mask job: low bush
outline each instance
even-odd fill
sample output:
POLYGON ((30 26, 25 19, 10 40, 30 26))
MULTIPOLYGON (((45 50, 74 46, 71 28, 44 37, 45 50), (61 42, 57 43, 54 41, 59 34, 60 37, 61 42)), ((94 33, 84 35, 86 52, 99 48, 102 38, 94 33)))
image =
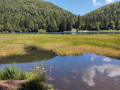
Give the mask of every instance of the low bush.
POLYGON ((39 31, 38 29, 38 34, 46 34, 46 30, 42 29, 40 29, 39 31))
POLYGON ((47 90, 47 86, 45 85, 45 81, 46 79, 44 75, 42 75, 44 76, 41 75, 37 76, 33 79, 29 80, 28 82, 23 84, 21 87, 21 88, 18 89, 20 90, 47 90))

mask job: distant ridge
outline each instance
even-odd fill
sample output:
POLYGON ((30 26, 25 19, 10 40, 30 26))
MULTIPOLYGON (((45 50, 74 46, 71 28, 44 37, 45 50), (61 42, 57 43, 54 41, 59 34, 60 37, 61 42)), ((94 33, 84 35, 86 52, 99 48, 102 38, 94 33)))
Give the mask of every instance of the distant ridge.
POLYGON ((120 0, 119 2, 113 3, 102 7, 93 11, 82 16, 83 17, 83 21, 87 22, 86 23, 86 25, 84 29, 94 30, 98 29, 105 30, 113 29, 111 30, 117 29, 115 30, 120 30, 120 0), (87 24, 90 23, 89 25, 87 24))

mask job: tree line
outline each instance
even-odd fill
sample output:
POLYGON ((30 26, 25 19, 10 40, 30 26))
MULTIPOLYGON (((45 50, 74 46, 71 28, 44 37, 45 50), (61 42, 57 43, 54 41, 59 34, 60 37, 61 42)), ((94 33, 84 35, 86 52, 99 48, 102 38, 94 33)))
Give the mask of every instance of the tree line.
POLYGON ((81 22, 80 29, 86 30, 84 29, 89 30, 120 30, 120 2, 118 2, 108 5, 105 6, 89 13, 83 16, 82 15, 82 20, 79 21, 81 22))
POLYGON ((40 0, 0 0, 0 31, 5 31, 14 32, 12 31, 21 32, 19 31, 26 32, 36 32, 40 29, 44 29, 48 31, 49 32, 61 32, 67 30, 71 30, 74 26, 74 22, 76 18, 76 16, 70 12, 62 9, 55 5, 49 2, 44 1, 40 0))
POLYGON ((21 32, 38 32, 39 29, 43 29, 48 31, 46 32, 58 32, 69 31, 73 29, 74 28, 81 30, 111 30, 109 29, 116 30, 120 30, 120 2, 119 2, 105 6, 101 8, 82 16, 79 15, 77 16, 68 11, 64 10, 53 4, 52 3, 40 0, 0 0, 0 32, 5 31, 14 32, 12 31, 21 32))

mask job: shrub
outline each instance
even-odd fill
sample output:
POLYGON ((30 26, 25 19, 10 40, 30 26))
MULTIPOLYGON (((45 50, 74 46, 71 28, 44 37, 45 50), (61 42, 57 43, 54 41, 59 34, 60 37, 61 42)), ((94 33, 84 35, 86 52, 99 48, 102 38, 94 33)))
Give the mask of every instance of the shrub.
POLYGON ((28 79, 30 80, 26 83, 22 84, 20 88, 18 89, 21 90, 48 90, 48 88, 49 88, 47 84, 45 84, 46 80, 46 76, 45 76, 43 68, 44 68, 44 67, 43 63, 42 65, 38 65, 38 63, 34 64, 32 72, 37 74, 32 76, 34 77, 28 79), (40 68, 35 68, 38 67, 40 68))
POLYGON ((76 29, 76 32, 79 32, 79 29, 76 29))
POLYGON ((48 85, 49 89, 54 89, 53 85, 48 85))
POLYGON ((46 34, 46 30, 42 29, 40 29, 39 31, 38 29, 38 34, 46 34))
POLYGON ((41 76, 38 76, 33 79, 32 79, 26 83, 22 85, 20 89, 18 90, 47 90, 47 86, 45 84, 45 79, 46 81, 45 76, 39 75, 41 76))

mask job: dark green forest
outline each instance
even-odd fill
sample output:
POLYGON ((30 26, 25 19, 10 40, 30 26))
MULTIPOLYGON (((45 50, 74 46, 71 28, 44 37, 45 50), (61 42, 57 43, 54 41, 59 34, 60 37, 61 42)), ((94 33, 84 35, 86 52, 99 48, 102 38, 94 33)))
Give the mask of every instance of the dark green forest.
POLYGON ((49 2, 44 1, 40 0, 0 0, 0 31, 7 31, 11 32, 13 31, 32 32, 36 32, 40 29, 44 29, 48 31, 48 32, 52 31, 51 32, 61 31, 70 30, 74 27, 74 22, 76 18, 76 16, 70 12, 62 9, 55 5, 49 2))
POLYGON ((83 19, 81 26, 78 28, 85 30, 83 29, 90 30, 120 30, 120 2, 115 2, 117 3, 110 4, 100 8, 89 13, 83 16, 82 17, 82 21, 83 19))
POLYGON ((0 32, 6 31, 11 32, 15 31, 16 32, 38 32, 39 29, 43 29, 48 31, 46 32, 58 32, 69 31, 73 29, 74 28, 76 28, 80 30, 111 30, 109 29, 116 30, 120 30, 120 2, 115 3, 113 4, 107 5, 103 7, 89 13, 85 15, 82 16, 78 15, 80 16, 75 15, 68 11, 64 10, 61 8, 49 2, 41 0, 0 0, 0 32))

